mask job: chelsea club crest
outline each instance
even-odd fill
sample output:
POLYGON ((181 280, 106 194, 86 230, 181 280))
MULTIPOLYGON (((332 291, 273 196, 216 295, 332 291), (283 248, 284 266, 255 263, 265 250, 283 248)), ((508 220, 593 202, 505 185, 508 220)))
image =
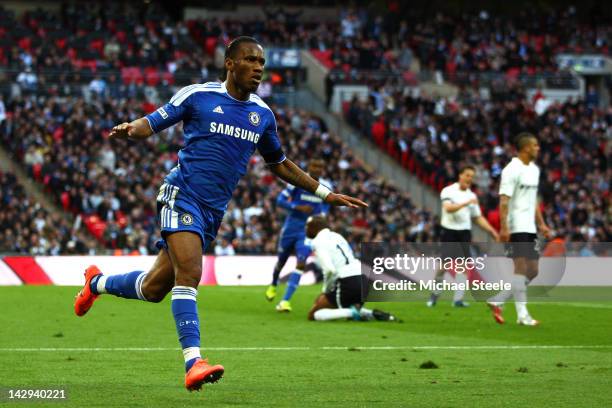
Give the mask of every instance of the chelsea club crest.
POLYGON ((256 112, 250 112, 248 116, 250 123, 255 126, 258 126, 260 122, 260 117, 258 113, 256 112))
POLYGON ((181 219, 182 224, 187 225, 192 225, 194 220, 192 215, 188 213, 183 213, 185 214, 182 214, 180 219, 181 219))

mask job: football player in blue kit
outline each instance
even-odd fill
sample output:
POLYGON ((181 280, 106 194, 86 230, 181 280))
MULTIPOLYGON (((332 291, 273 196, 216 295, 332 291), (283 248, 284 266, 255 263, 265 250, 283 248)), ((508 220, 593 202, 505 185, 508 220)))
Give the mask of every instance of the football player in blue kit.
MULTIPOLYGON (((277 207, 287 209, 288 213, 279 237, 278 252, 278 259, 273 272, 272 282, 266 291, 266 298, 270 301, 274 300, 281 270, 291 254, 295 253, 297 260, 296 268, 289 276, 284 296, 276 308, 280 312, 288 312, 292 310, 290 300, 299 285, 300 280, 306 266, 306 260, 312 251, 305 234, 305 224, 309 216, 325 214, 329 211, 329 205, 319 197, 303 189, 289 185, 277 198, 277 207)), ((321 178, 325 164, 322 159, 311 159, 308 165, 307 171, 310 176, 326 187, 331 188, 331 183, 321 178)))
POLYGON ((179 122, 183 121, 184 145, 178 155, 178 164, 166 177, 157 195, 158 215, 162 238, 158 243, 159 253, 151 270, 105 275, 93 264, 85 270, 85 286, 77 295, 74 307, 77 316, 85 315, 99 296, 105 294, 151 302, 161 302, 169 292, 172 297, 171 307, 185 362, 185 387, 189 390, 199 390, 204 383, 216 382, 224 373, 223 365, 210 365, 200 354, 200 327, 196 302, 197 289, 202 273, 203 250, 214 240, 228 203, 241 176, 245 174, 250 157, 257 148, 271 172, 288 183, 312 193, 330 205, 354 207, 368 207, 362 200, 333 192, 308 175, 284 155, 277 133, 275 116, 268 106, 254 93, 261 82, 265 61, 263 48, 253 37, 239 37, 226 46, 224 67, 225 79, 223 83, 209 83, 187 86, 176 93, 169 102, 147 116, 115 126, 108 135, 114 139, 131 139, 142 140, 179 122))

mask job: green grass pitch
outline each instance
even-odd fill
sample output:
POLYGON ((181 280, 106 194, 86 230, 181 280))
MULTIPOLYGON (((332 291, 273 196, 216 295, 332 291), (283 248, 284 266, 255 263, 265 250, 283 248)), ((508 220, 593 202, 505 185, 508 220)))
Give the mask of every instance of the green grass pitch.
POLYGON ((544 323, 536 328, 516 326, 513 304, 507 306, 505 327, 494 324, 484 304, 473 304, 469 309, 453 309, 445 298, 433 310, 420 303, 369 304, 396 313, 405 323, 366 322, 309 322, 304 317, 319 287, 301 287, 294 298, 292 314, 278 314, 271 303, 265 301, 262 287, 201 287, 198 295, 204 353, 213 362, 225 365, 226 375, 218 384, 206 385, 201 393, 189 393, 183 388, 184 369, 168 298, 160 305, 105 296, 98 300, 88 315, 79 319, 71 311, 76 287, 0 287, 0 387, 6 396, 6 388, 66 388, 69 399, 61 402, 0 402, 3 406, 144 407, 243 406, 280 407, 392 406, 407 407, 612 407, 612 302, 530 305, 531 313, 544 323), (425 369, 419 365, 432 360, 439 368, 425 369))

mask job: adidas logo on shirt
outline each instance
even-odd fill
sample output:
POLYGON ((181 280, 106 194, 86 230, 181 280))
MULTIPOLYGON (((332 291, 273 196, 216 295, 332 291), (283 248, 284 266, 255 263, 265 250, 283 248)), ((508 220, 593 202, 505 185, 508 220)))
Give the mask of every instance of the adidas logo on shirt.
POLYGON ((214 111, 213 112, 222 114, 224 113, 221 107, 222 106, 218 106, 212 110, 214 111))

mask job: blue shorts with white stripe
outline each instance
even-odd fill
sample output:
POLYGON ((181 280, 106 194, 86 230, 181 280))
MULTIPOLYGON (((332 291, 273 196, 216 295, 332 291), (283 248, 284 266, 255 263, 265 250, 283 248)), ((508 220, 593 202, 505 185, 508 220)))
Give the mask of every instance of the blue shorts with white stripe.
POLYGON ((202 241, 202 245, 203 251, 214 240, 222 220, 222 216, 215 211, 200 205, 186 193, 182 191, 176 186, 166 183, 161 186, 157 199, 157 216, 161 231, 162 239, 155 243, 158 249, 167 248, 166 238, 170 233, 182 231, 188 231, 193 232, 199 235, 202 241))

